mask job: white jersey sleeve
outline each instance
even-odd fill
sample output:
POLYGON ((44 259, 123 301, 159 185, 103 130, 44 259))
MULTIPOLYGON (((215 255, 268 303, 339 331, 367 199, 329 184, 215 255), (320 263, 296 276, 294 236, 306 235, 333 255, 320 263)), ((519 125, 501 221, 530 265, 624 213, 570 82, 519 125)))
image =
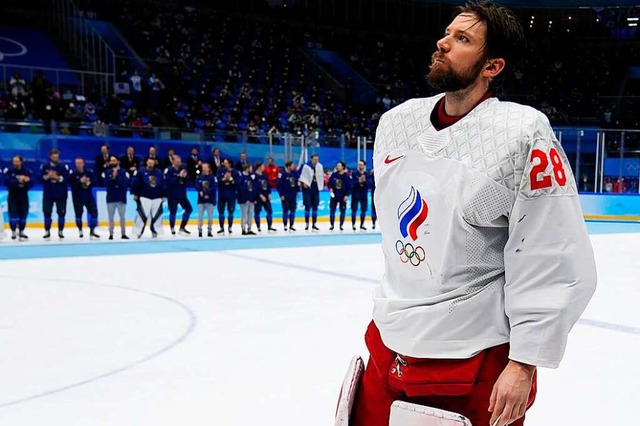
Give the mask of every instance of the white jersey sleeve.
POLYGON ((522 180, 516 191, 516 199, 509 217, 509 237, 504 252, 505 280, 505 312, 510 322, 510 359, 542 367, 557 367, 563 356, 569 332, 584 310, 595 290, 596 282, 595 261, 583 217, 576 186, 566 155, 554 135, 546 117, 541 114, 532 135, 528 155, 524 159, 522 180))

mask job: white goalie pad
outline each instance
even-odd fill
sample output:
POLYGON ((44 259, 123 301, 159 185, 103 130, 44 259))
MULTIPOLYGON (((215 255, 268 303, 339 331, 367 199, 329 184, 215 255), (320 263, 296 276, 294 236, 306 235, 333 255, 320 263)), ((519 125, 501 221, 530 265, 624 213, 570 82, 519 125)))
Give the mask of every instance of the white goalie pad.
POLYGON ((472 426, 471 422, 463 415, 426 406, 399 401, 395 401, 391 407, 389 426, 472 426))
POLYGON ((350 416, 354 401, 357 389, 364 373, 364 362, 360 356, 355 356, 352 359, 342 385, 338 402, 335 419, 335 426, 349 426, 350 416))

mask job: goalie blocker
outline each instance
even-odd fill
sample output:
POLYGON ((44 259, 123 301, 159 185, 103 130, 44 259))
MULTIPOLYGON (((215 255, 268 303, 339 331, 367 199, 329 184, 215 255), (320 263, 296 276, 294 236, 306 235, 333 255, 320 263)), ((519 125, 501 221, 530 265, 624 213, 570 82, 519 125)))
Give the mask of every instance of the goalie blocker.
MULTIPOLYGON (((393 352, 384 346, 377 328, 372 321, 364 338, 371 355, 364 373, 362 359, 356 356, 352 361, 342 386, 335 421, 335 426, 442 426, 489 425, 491 414, 488 410, 491 392, 496 381, 508 362, 509 346, 505 344, 486 349, 470 359, 420 359, 402 356, 393 352)), ((527 409, 533 404, 536 393, 536 377, 535 374, 527 405, 527 409)), ((524 417, 514 422, 512 426, 524 425, 524 417)))

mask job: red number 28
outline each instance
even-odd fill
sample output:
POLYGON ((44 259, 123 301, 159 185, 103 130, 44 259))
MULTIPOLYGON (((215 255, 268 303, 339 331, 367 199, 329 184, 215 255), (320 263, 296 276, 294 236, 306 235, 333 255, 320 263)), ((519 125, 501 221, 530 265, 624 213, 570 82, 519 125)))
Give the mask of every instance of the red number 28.
POLYGON ((539 160, 538 164, 534 164, 530 173, 531 190, 534 190, 547 188, 552 186, 552 179, 550 175, 544 174, 549 164, 549 156, 553 167, 553 174, 557 183, 561 186, 566 186, 567 178, 561 158, 558 152, 555 148, 551 148, 548 156, 544 151, 537 149, 532 150, 530 161, 533 163, 535 159, 539 160))

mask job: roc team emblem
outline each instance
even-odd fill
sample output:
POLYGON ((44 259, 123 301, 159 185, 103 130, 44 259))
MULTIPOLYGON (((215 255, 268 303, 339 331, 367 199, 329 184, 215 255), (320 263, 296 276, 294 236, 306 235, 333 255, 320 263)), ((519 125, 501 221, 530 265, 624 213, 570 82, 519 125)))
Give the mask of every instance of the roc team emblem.
POLYGON ((426 221, 429 211, 428 205, 419 192, 412 186, 408 197, 399 206, 398 211, 399 229, 403 239, 399 239, 396 243, 396 250, 402 263, 409 264, 416 267, 426 260, 426 254, 424 248, 414 243, 418 238, 418 229, 426 221), (402 240, 408 238, 412 241, 406 243, 402 240))

